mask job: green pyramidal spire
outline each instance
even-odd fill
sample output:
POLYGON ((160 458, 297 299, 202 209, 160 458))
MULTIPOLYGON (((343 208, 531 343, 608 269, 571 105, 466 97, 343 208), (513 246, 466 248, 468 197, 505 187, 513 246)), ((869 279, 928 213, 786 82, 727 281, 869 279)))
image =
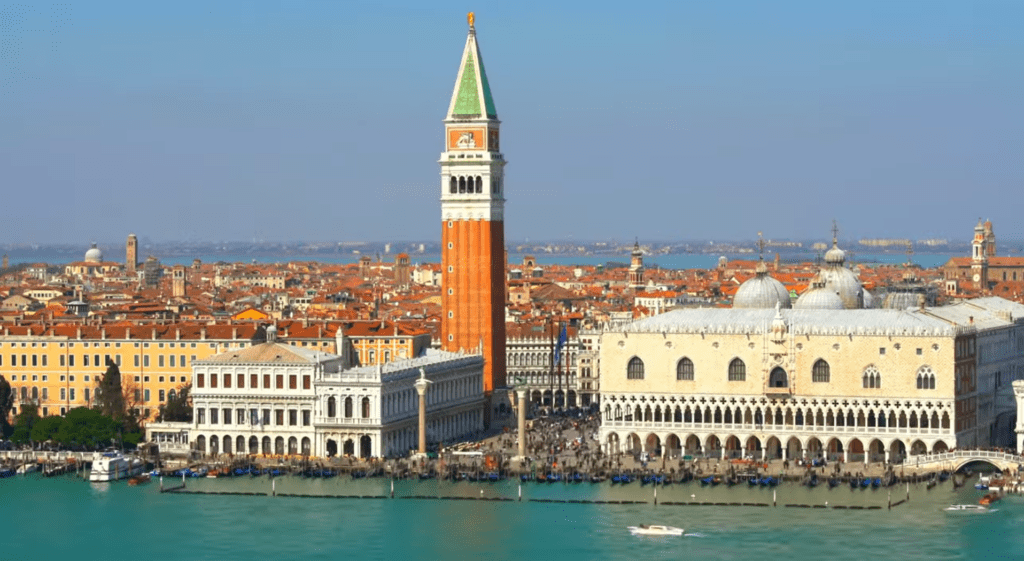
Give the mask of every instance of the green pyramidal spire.
POLYGON ((475 29, 471 23, 465 49, 448 113, 447 119, 496 119, 497 117, 493 99, 476 39, 475 29))

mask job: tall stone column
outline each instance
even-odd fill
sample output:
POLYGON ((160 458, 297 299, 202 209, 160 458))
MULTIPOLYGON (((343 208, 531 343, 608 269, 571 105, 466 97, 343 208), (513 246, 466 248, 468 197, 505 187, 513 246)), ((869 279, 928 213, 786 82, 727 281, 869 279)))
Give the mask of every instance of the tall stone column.
POLYGON ((528 389, 524 387, 516 388, 516 392, 518 399, 518 457, 525 458, 526 442, 527 437, 526 432, 526 424, 527 402, 528 389))
POLYGON ((419 396, 418 425, 418 454, 426 454, 426 399, 425 395, 429 382, 425 377, 425 370, 421 369, 421 377, 415 382, 414 386, 419 396))
POLYGON ((1017 410, 1017 424, 1015 428, 1016 436, 1016 450, 1018 454, 1024 453, 1024 380, 1015 380, 1012 384, 1017 410))

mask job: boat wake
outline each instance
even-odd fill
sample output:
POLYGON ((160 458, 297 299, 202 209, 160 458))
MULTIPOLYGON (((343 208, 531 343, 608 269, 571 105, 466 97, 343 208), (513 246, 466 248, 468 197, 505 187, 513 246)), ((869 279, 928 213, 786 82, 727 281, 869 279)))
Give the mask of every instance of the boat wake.
POLYGON ((700 533, 687 533, 683 535, 686 537, 703 538, 708 537, 707 535, 700 533))

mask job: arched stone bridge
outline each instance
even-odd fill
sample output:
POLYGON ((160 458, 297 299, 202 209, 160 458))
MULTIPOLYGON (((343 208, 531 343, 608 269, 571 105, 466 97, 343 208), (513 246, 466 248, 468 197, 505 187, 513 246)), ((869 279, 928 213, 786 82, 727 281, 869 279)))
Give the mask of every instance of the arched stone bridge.
POLYGON ((996 451, 958 449, 950 452, 912 455, 907 458, 903 464, 907 467, 911 467, 934 470, 947 469, 955 472, 967 464, 974 462, 985 462, 995 467, 1002 472, 1016 472, 1019 466, 1024 466, 1024 456, 1016 454, 996 451))

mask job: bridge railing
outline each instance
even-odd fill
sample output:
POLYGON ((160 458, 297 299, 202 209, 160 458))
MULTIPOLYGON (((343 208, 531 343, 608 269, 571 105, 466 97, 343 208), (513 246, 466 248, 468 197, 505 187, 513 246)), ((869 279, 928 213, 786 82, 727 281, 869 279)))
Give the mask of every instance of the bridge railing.
POLYGON ((959 449, 951 452, 919 454, 909 456, 905 462, 907 464, 913 463, 914 465, 937 464, 965 459, 970 460, 974 459, 981 460, 993 460, 1013 464, 1024 464, 1024 456, 1020 455, 997 451, 982 450, 959 449))

